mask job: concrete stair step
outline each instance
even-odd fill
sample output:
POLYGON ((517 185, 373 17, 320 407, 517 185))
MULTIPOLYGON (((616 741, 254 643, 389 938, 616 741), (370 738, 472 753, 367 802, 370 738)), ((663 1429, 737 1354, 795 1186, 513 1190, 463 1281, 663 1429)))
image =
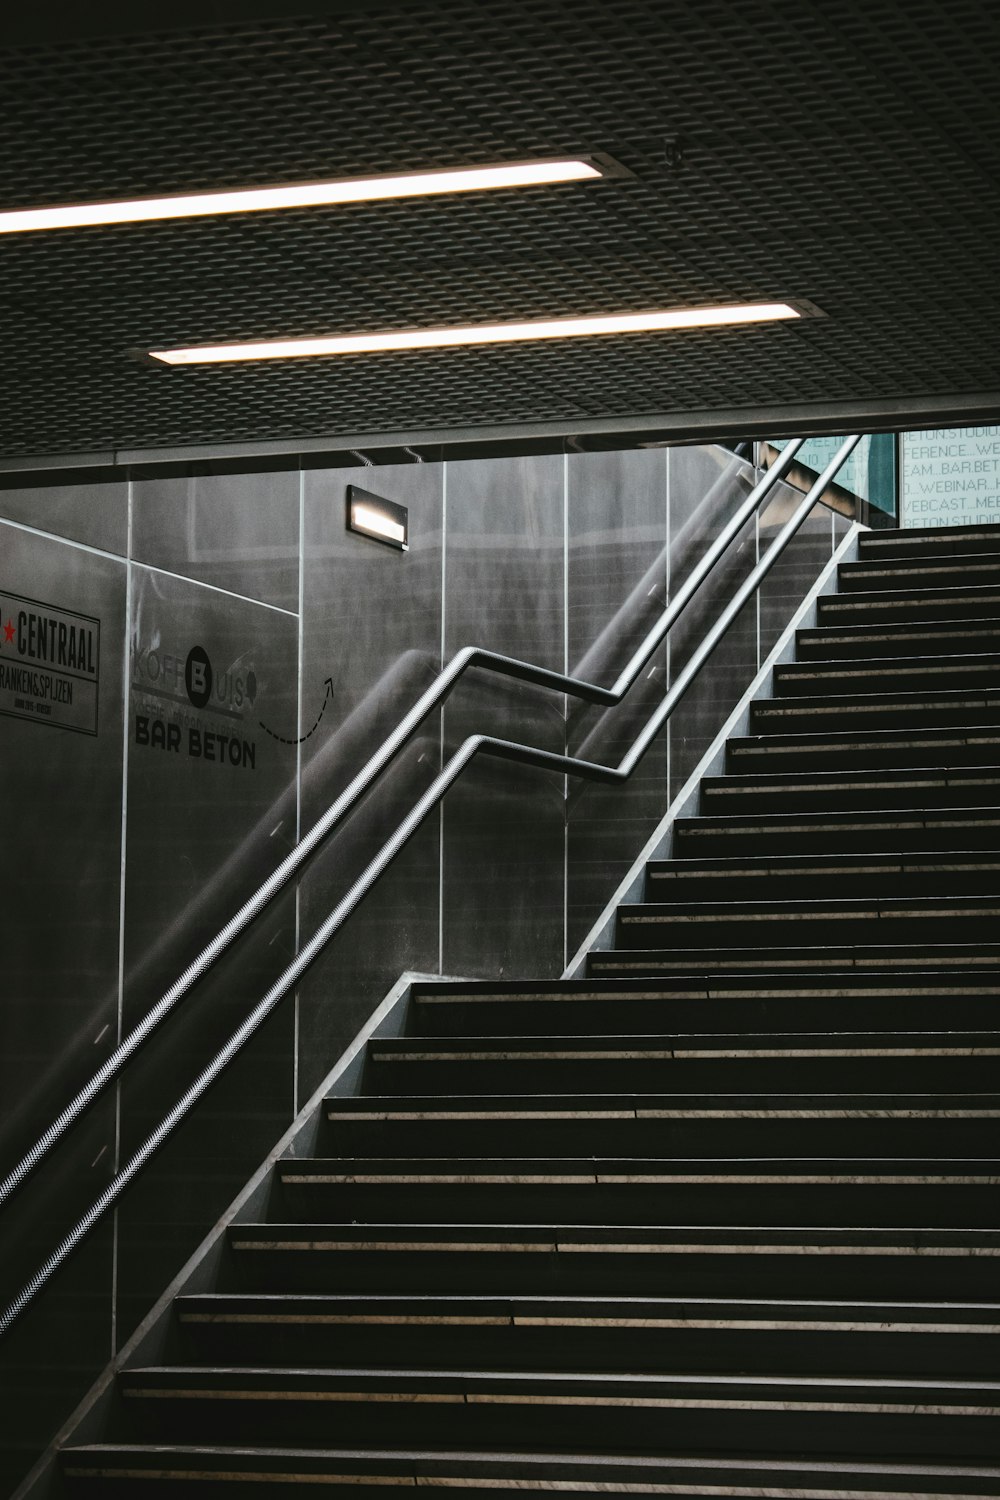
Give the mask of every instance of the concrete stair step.
POLYGON ((973 551, 937 557, 915 556, 895 559, 867 556, 856 562, 841 563, 838 570, 838 588, 840 593, 909 588, 963 589, 969 586, 994 586, 1000 583, 1000 555, 973 551))
POLYGON ((935 586, 928 586, 925 579, 915 586, 902 579, 893 587, 887 587, 884 576, 879 579, 855 580, 855 586, 846 591, 821 597, 817 602, 817 619, 820 626, 852 624, 923 623, 932 620, 960 620, 1000 617, 1000 583, 961 578, 955 586, 943 586, 943 580, 935 580, 935 586))
POLYGON ((888 728, 924 729, 932 726, 962 728, 1000 722, 1000 690, 986 683, 983 687, 950 689, 946 686, 924 690, 865 693, 862 689, 837 695, 819 694, 758 699, 750 707, 750 727, 752 732, 801 733, 851 729, 858 731, 888 728))
POLYGON ((802 1225, 846 1224, 1000 1228, 1000 1158, 949 1159, 838 1157, 609 1158, 602 1156, 558 1158, 496 1156, 492 1157, 308 1158, 278 1163, 282 1217, 292 1220, 342 1219, 379 1220, 399 1216, 411 1221, 448 1222, 530 1221, 547 1212, 567 1222, 614 1224, 679 1224, 776 1223, 789 1216, 802 1225))
POLYGON ((582 1094, 493 1096, 459 1095, 437 1097, 374 1095, 327 1101, 327 1125, 320 1142, 329 1155, 444 1157, 460 1138, 464 1151, 493 1158, 505 1153, 589 1156, 610 1152, 630 1157, 654 1155, 664 1158, 726 1154, 738 1140, 741 1152, 772 1156, 792 1143, 801 1154, 942 1157, 1000 1155, 1000 1093, 964 1091, 952 1094, 848 1093, 582 1094))
POLYGON ((774 673, 774 691, 777 698, 823 696, 836 698, 878 693, 887 687, 892 691, 935 693, 941 685, 953 691, 964 690, 975 691, 985 687, 995 688, 1000 682, 1000 656, 985 651, 975 654, 952 652, 901 657, 887 653, 870 652, 864 661, 843 659, 798 662, 776 667, 774 673))
POLYGON ((866 1092, 878 1087, 907 1092, 989 1090, 997 1077, 1000 1031, 842 1032, 596 1036, 433 1038, 381 1039, 369 1044, 365 1078, 376 1091, 427 1094, 473 1092, 509 1094, 514 1080, 522 1092, 659 1092, 681 1090, 687 1093, 802 1088, 840 1091, 849 1086, 866 1092))
POLYGON ((745 977, 748 981, 780 973, 808 981, 810 985, 823 975, 852 968, 864 977, 890 972, 899 980, 909 972, 927 972, 935 969, 970 968, 978 964, 992 968, 1000 957, 1000 944, 980 944, 894 945, 805 946, 726 948, 685 948, 634 950, 603 950, 590 954, 587 965, 593 978, 634 979, 656 979, 711 974, 745 977))
POLYGON ((906 855, 888 854, 736 857, 704 860, 679 859, 652 861, 646 869, 646 894, 650 901, 739 901, 746 899, 794 900, 807 888, 811 899, 828 900, 844 894, 856 900, 878 900, 890 891, 898 897, 935 897, 944 889, 954 896, 991 896, 1000 886, 1000 852, 930 850, 906 855))
POLYGON ((849 1226, 679 1226, 558 1224, 542 1217, 525 1223, 277 1222, 233 1224, 228 1231, 229 1256, 223 1290, 245 1293, 447 1292, 617 1295, 732 1296, 735 1287, 744 1297, 843 1298, 948 1301, 960 1287, 963 1301, 994 1299, 1000 1273, 1000 1231, 995 1229, 849 1226))
POLYGON ((839 626, 830 625, 799 630, 796 636, 796 657, 799 662, 812 662, 846 660, 866 660, 870 657, 906 660, 913 657, 934 657, 953 652, 963 655, 996 652, 1000 647, 1000 617, 963 620, 938 620, 922 624, 904 623, 873 625, 860 624, 839 626))
POLYGON ((332 1366, 359 1363, 461 1367, 474 1359, 488 1368, 678 1371, 738 1370, 810 1373, 921 1373, 994 1376, 1000 1307, 992 1303, 924 1303, 734 1298, 566 1297, 491 1295, 250 1295, 211 1293, 179 1297, 175 1308, 184 1343, 179 1358, 184 1363, 332 1366))
POLYGON ((866 769, 943 768, 947 770, 961 766, 995 766, 1000 764, 1000 729, 984 725, 962 728, 878 729, 839 731, 834 727, 812 733, 766 734, 732 738, 728 741, 726 756, 727 770, 735 774, 784 774, 810 770, 857 771, 866 769))
POLYGON ((825 1030, 834 1018, 839 1027, 935 1026, 946 1017, 950 1026, 989 1027, 996 1018, 1000 987, 1000 951, 995 968, 985 964, 964 968, 935 964, 925 973, 914 967, 900 977, 884 967, 862 972, 852 968, 853 952, 839 971, 832 963, 806 980, 799 974, 772 971, 730 976, 713 969, 703 973, 655 979, 597 979, 534 982, 508 981, 422 982, 414 987, 415 1028, 422 1035, 577 1034, 704 1029, 708 1019, 718 1030, 825 1030))
POLYGON ((869 809, 810 812, 766 812, 754 815, 709 815, 699 818, 680 818, 674 823, 675 854, 682 859, 750 854, 761 856, 768 854, 903 853, 958 849, 995 851, 1000 845, 1000 806, 975 803, 943 809, 928 809, 916 804, 886 812, 869 809))
POLYGON ((257 1493, 282 1497, 301 1495, 303 1482, 341 1494, 398 1496, 401 1487, 446 1489, 449 1494, 471 1500, 493 1491, 551 1496, 554 1488, 568 1500, 589 1500, 602 1495, 674 1496, 678 1500, 702 1500, 705 1495, 766 1496, 773 1500, 924 1500, 966 1500, 1000 1496, 1000 1468, 994 1463, 963 1462, 952 1458, 940 1464, 917 1463, 901 1458, 883 1461, 843 1458, 708 1456, 684 1452, 651 1456, 581 1451, 579 1443, 563 1451, 460 1451, 453 1446, 430 1449, 422 1444, 410 1449, 314 1447, 307 1450, 273 1447, 104 1443, 73 1446, 64 1452, 63 1467, 82 1495, 101 1495, 122 1484, 141 1494, 150 1485, 157 1496, 185 1495, 193 1484, 225 1486, 223 1493, 257 1493))
POLYGON ((844 812, 857 809, 888 810, 894 808, 960 807, 1000 801, 1000 765, 951 768, 922 767, 861 771, 850 769, 797 772, 776 770, 769 774, 737 774, 705 778, 700 789, 700 811, 706 816, 718 816, 732 811, 739 813, 822 811, 844 812))
POLYGON ((944 527, 905 528, 892 530, 867 532, 859 537, 859 556, 863 561, 894 559, 902 560, 955 555, 970 556, 979 554, 1000 553, 1000 527, 979 527, 955 526, 944 527))
POLYGON ((988 941, 1000 931, 1000 896, 955 896, 806 900, 773 900, 637 903, 619 908, 616 927, 617 948, 670 948, 679 943, 726 946, 774 946, 864 943, 922 944, 988 941))
POLYGON ((952 1378, 855 1374, 845 1376, 521 1371, 342 1368, 324 1369, 167 1367, 128 1369, 119 1379, 130 1437, 156 1436, 168 1422, 175 1441, 244 1441, 248 1423, 265 1428, 271 1441, 294 1443, 461 1443, 468 1446, 570 1446, 584 1426, 592 1442, 624 1450, 652 1451, 689 1446, 704 1452, 772 1453, 782 1443, 801 1453, 877 1454, 884 1442, 913 1457, 993 1458, 1000 1440, 1000 1382, 979 1377, 952 1378))

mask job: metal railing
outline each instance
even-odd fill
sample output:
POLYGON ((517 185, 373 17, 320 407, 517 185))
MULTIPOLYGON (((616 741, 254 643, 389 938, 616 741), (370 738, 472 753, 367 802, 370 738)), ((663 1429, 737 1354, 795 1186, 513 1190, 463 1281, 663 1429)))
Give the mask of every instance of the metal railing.
MULTIPOLYGON (((712 625, 623 759, 615 767, 491 736, 473 735, 465 740, 327 918, 220 1051, 118 1173, 0 1317, 0 1336, 5 1332, 128 1185, 285 996, 295 986, 434 807, 477 754, 483 754, 591 780, 615 783, 627 780, 731 624, 774 565, 860 439, 856 434, 845 442, 712 625)), ((442 672, 305 838, 203 951, 141 1023, 135 1028, 0 1186, 0 1204, 11 1195, 98 1093, 120 1070, 178 1001, 290 878, 336 824, 346 815, 388 762, 469 667, 477 666, 596 703, 620 703, 680 614, 744 525, 777 483, 800 446, 800 440, 788 445, 779 459, 739 507, 688 577, 610 689, 479 648, 465 647, 442 672)))

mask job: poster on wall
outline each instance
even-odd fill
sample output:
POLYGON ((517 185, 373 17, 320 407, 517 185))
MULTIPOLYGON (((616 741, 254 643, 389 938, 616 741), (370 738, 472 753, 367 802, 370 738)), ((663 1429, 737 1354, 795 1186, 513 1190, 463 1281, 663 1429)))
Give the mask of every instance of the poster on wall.
POLYGON ((95 617, 67 609, 57 604, 0 589, 0 713, 40 724, 96 736, 98 729, 100 642, 100 621, 95 617))
POLYGON ((906 527, 934 527, 994 524, 1000 523, 1000 425, 938 429, 904 434, 902 444, 901 524, 906 527))

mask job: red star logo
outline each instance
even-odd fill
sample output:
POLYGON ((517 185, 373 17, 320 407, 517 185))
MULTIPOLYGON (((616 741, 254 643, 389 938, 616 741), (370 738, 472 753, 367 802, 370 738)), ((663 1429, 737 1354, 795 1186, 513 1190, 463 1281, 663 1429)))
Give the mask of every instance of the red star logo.
POLYGON ((13 641, 15 633, 15 628, 11 619, 9 619, 4 627, 4 631, 5 641, 9 643, 13 641))

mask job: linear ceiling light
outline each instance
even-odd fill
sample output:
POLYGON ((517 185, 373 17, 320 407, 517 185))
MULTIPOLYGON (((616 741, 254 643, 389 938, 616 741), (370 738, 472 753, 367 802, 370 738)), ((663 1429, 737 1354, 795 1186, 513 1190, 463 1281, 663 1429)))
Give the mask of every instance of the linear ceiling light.
POLYGON ((798 318, 801 314, 784 302, 672 310, 644 313, 402 331, 388 333, 262 341, 149 351, 151 358, 169 365, 184 365, 295 358, 558 339, 721 326, 798 318))
POLYGON ((48 207, 0 212, 0 234, 219 214, 250 212, 528 186, 598 178, 615 172, 588 159, 545 160, 462 169, 293 184, 282 186, 48 207))

